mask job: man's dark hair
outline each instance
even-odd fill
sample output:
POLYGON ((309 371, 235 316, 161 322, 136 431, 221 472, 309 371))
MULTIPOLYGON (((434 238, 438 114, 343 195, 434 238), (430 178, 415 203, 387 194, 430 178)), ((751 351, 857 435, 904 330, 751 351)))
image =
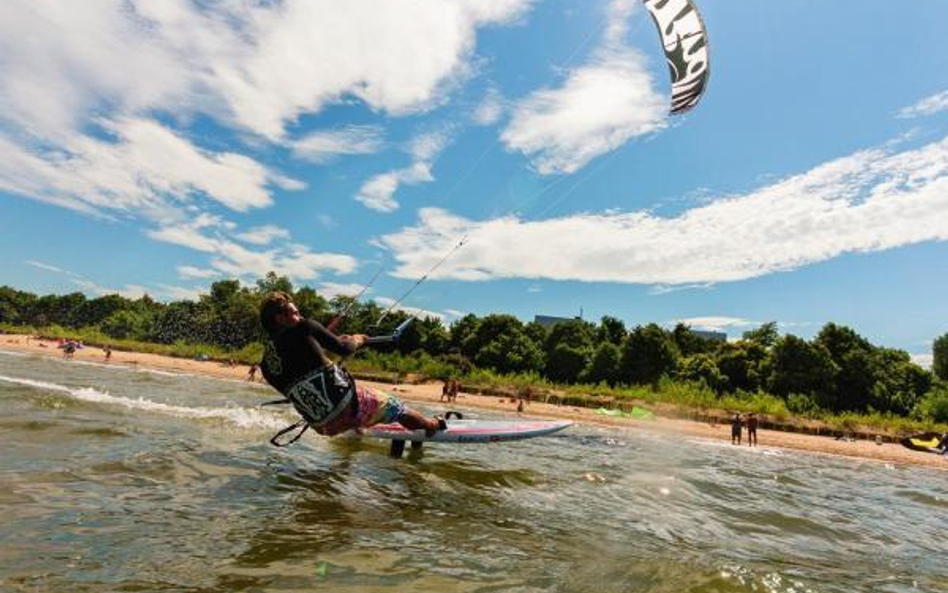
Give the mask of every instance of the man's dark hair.
POLYGON ((287 293, 280 291, 269 292, 261 304, 259 316, 261 324, 267 332, 273 333, 280 329, 276 319, 277 316, 285 312, 292 299, 287 293))

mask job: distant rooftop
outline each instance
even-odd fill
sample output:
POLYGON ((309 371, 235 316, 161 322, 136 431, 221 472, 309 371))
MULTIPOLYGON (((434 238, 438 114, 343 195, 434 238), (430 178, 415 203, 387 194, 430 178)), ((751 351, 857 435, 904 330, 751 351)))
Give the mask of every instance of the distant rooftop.
POLYGON ((548 329, 560 323, 573 321, 582 319, 579 317, 564 317, 541 315, 535 315, 534 322, 540 325, 546 329, 548 329))
POLYGON ((727 341, 727 334, 724 332, 701 330, 690 329, 691 333, 701 338, 711 341, 716 341, 723 342, 727 341))

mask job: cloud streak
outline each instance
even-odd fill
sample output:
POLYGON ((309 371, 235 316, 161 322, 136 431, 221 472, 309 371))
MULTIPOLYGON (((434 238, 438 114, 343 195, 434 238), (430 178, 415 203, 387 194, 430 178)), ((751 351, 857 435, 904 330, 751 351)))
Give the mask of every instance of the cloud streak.
POLYGON ((345 155, 361 155, 377 153, 383 147, 383 132, 381 128, 376 126, 348 126, 341 129, 316 132, 296 141, 291 144, 294 156, 316 163, 325 163, 338 156, 345 155))
POLYGON ((722 197, 673 217, 660 217, 647 212, 585 213, 547 220, 526 221, 511 216, 477 223, 437 208, 421 209, 417 224, 380 238, 378 244, 390 250, 399 265, 394 273, 401 278, 416 278, 427 272, 456 242, 458 235, 469 234, 468 243, 431 276, 436 278, 474 281, 504 278, 523 278, 672 285, 732 282, 795 269, 847 253, 874 252, 927 241, 948 241, 948 138, 898 154, 872 149, 823 164, 809 171, 746 194, 722 197))
POLYGON ((914 118, 933 115, 944 111, 948 111, 948 90, 946 90, 925 98, 910 106, 904 108, 899 111, 897 116, 901 118, 914 118))
POLYGON ((372 177, 361 186, 355 198, 369 209, 384 213, 393 212, 400 207, 395 195, 400 186, 430 182, 434 180, 431 170, 433 160, 446 146, 450 140, 447 131, 438 131, 419 135, 412 140, 408 147, 408 152, 413 156, 413 163, 406 167, 389 171, 372 177))

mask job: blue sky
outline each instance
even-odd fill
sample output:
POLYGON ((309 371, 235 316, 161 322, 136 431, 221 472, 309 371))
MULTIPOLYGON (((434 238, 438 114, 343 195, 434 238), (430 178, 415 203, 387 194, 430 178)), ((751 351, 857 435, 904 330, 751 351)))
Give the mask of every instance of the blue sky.
POLYGON ((699 105, 684 115, 669 115, 670 83, 657 31, 640 0, 383 0, 248 2, 11 0, 0 5, 0 282, 38 293, 148 294, 163 300, 194 297, 216 280, 237 277, 249 283, 271 269, 329 295, 356 293, 380 268, 384 272, 367 295, 385 305, 403 294, 466 235, 468 239, 403 304, 452 320, 462 313, 510 312, 527 321, 535 314, 620 317, 628 324, 683 321, 735 335, 766 321, 779 321, 782 331, 809 337, 827 320, 849 325, 876 342, 924 356, 948 326, 948 64, 943 44, 948 2, 698 0, 710 47, 710 83, 699 105))

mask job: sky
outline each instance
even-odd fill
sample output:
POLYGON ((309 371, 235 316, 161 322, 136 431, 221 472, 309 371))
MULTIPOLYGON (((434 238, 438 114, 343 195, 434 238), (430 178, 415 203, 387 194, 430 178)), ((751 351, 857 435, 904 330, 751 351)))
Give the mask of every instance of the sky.
POLYGON ((671 84, 659 33, 641 0, 82 0, 4 0, 0 10, 0 283, 36 293, 146 294, 163 301, 197 297, 216 280, 237 278, 249 285, 271 270, 329 296, 358 293, 378 273, 364 297, 388 307, 428 275, 399 305, 435 315, 448 323, 464 314, 512 313, 527 322, 537 314, 597 320, 609 314, 631 326, 653 322, 724 331, 731 337, 771 320, 784 332, 811 338, 827 321, 847 325, 877 344, 904 349, 926 363, 933 338, 948 332, 948 59, 943 43, 948 4, 942 0, 781 0, 696 0, 708 38, 709 82, 698 105, 684 114, 670 115, 671 84))

